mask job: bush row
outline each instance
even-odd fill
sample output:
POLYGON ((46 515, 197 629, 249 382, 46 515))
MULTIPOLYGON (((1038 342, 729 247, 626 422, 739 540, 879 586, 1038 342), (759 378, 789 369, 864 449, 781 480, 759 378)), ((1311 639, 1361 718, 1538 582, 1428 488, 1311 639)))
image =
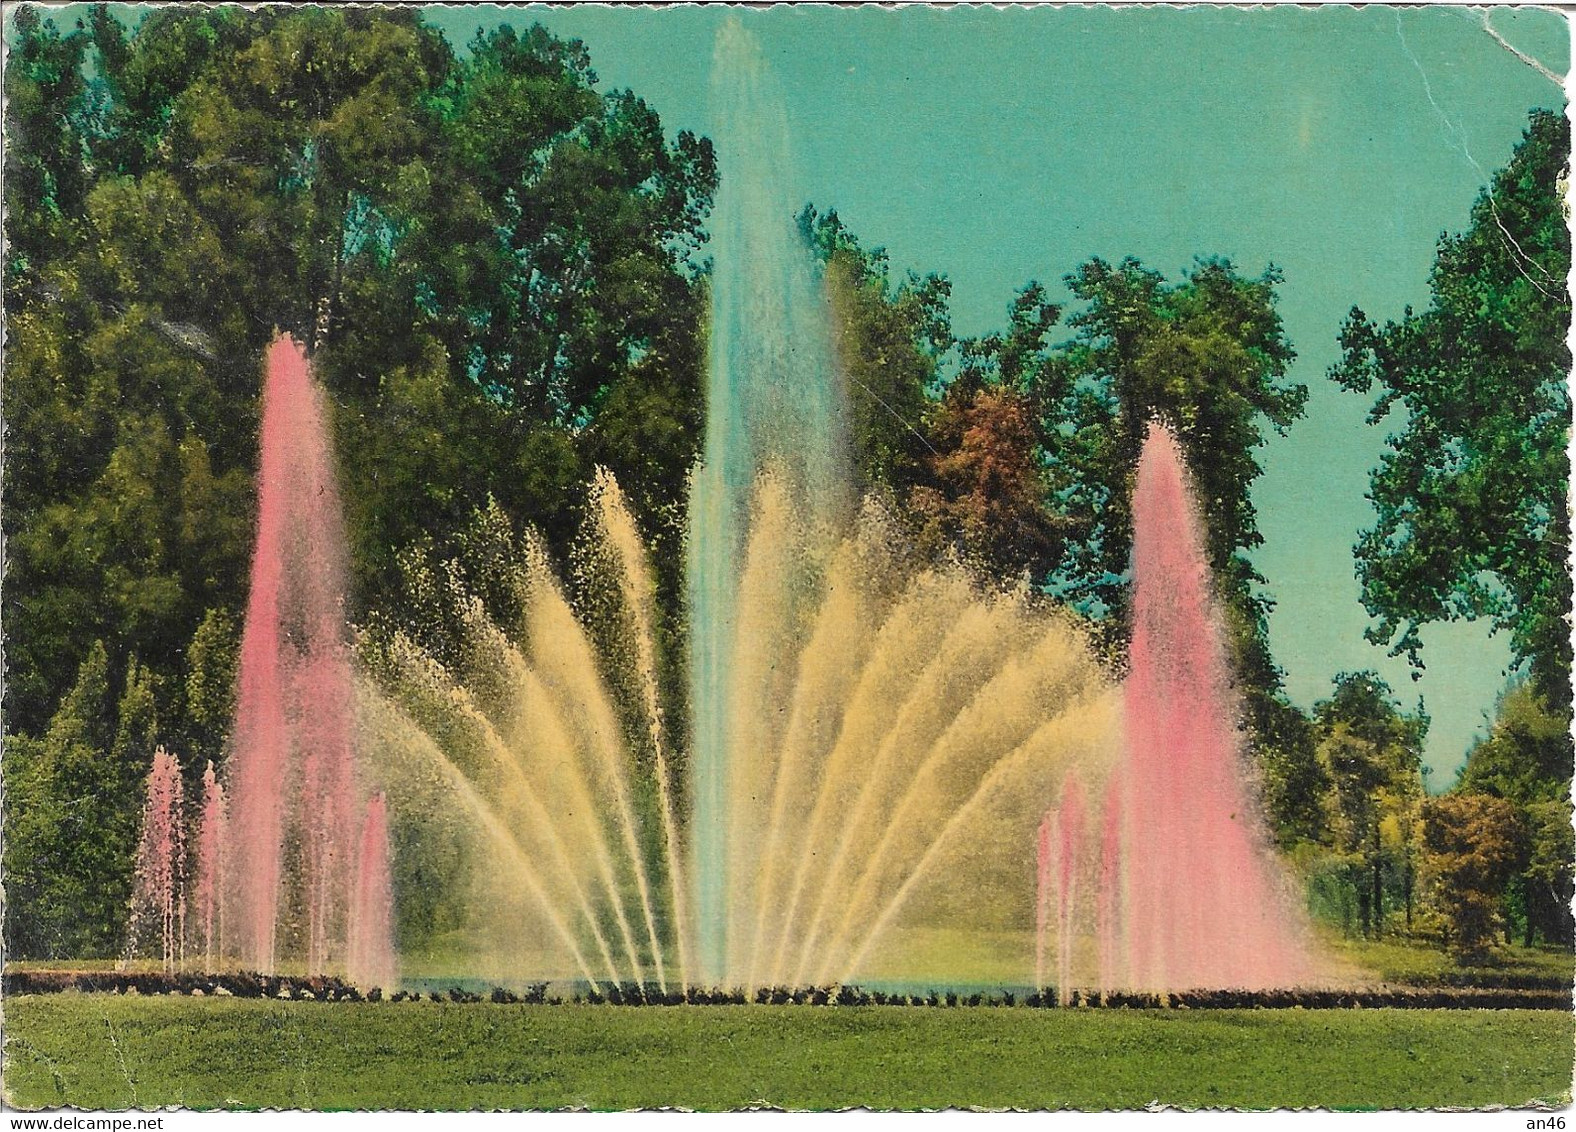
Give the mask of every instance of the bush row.
MULTIPOLYGON (((1383 986, 1369 989, 1199 990, 1162 994, 1148 992, 1075 990, 1067 1005, 1072 1008, 1185 1009, 1330 1009, 1379 1008, 1571 1010, 1571 989, 1438 986, 1383 986)), ((378 987, 365 992, 335 977, 141 972, 20 971, 6 973, 0 981, 0 992, 9 996, 73 991, 116 993, 207 995, 322 1001, 381 1001, 386 997, 378 987)), ((1054 987, 1019 997, 1010 992, 983 994, 933 990, 921 995, 871 991, 855 986, 760 988, 752 995, 741 989, 692 988, 667 990, 634 984, 606 984, 570 995, 568 1002, 592 1005, 657 1006, 697 1005, 1005 1007, 1056 1008, 1061 1003, 1054 987)), ((399 990, 387 996, 387 1001, 516 1004, 561 1004, 565 999, 547 994, 549 984, 541 981, 519 992, 496 986, 488 995, 456 988, 427 991, 399 990)))
POLYGON ((0 994, 9 995, 52 993, 74 990, 85 992, 230 996, 248 998, 273 998, 326 1001, 379 1001, 384 996, 378 987, 365 992, 337 977, 263 975, 247 972, 212 974, 202 973, 134 972, 12 971, 0 978, 0 994))

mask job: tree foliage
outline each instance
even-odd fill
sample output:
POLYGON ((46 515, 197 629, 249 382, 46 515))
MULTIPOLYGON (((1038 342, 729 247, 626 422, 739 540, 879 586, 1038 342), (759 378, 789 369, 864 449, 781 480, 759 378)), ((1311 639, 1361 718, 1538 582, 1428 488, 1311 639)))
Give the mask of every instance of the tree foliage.
POLYGON ((1424 811, 1428 869, 1450 926, 1450 944, 1461 960, 1480 961, 1486 957, 1499 927, 1503 889, 1527 857, 1526 830, 1514 806, 1505 800, 1482 794, 1450 794, 1427 800, 1424 811))
POLYGON ((1328 840, 1336 862, 1346 872, 1363 934, 1377 936, 1385 929, 1387 899, 1394 910, 1398 904, 1410 929, 1412 921, 1424 793, 1421 756, 1429 721, 1421 709, 1412 714, 1401 711, 1389 686, 1372 672, 1337 674, 1331 696, 1315 705, 1313 713, 1318 759, 1328 786, 1326 805, 1328 840))
POLYGON ((1256 454, 1268 430, 1285 431, 1302 412, 1307 388, 1282 381, 1294 354, 1275 308, 1275 288, 1282 278, 1273 266, 1257 277, 1244 277, 1225 259, 1203 259, 1175 285, 1131 258, 1116 265, 1094 258, 1067 278, 1074 296, 1085 305, 1069 319, 1074 333, 1042 403, 1052 418, 1047 430, 1058 440, 1049 456, 1064 496, 1061 507, 1083 524, 1067 572, 1071 591, 1106 609, 1121 609, 1131 533, 1129 481, 1150 422, 1170 424, 1188 458, 1206 517, 1208 554, 1219 588, 1240 620, 1239 643, 1259 635, 1269 600, 1254 588, 1263 582, 1247 556, 1262 543, 1250 490, 1261 471, 1256 454))
POLYGON ((1472 746, 1454 788, 1455 793, 1490 796, 1511 803, 1528 834, 1528 858, 1507 887, 1505 914, 1521 928, 1523 942, 1530 945, 1537 939, 1568 945, 1576 941, 1576 925, 1572 925, 1571 900, 1576 893, 1576 849, 1572 837, 1570 790, 1574 773, 1572 741, 1564 714, 1551 709, 1530 683, 1523 682, 1502 695, 1490 734, 1472 746))
POLYGON ((942 276, 912 274, 893 284, 884 249, 865 249, 834 210, 823 214, 808 205, 798 216, 799 233, 824 266, 824 280, 834 313, 834 347, 847 387, 855 466, 867 487, 905 493, 924 479, 927 461, 935 452, 928 422, 934 395, 942 376, 942 359, 953 343, 947 304, 951 286, 942 276))
POLYGON ((148 739, 157 731, 150 672, 132 660, 126 669, 119 705, 112 700, 110 659, 102 643, 94 642, 42 738, 8 737, 4 752, 7 810, 5 857, 8 947, 21 954, 45 957, 111 957, 118 954, 131 887, 140 800, 137 788, 152 759, 148 739))
POLYGON ((134 795, 157 742, 179 751, 189 777, 223 755, 250 545, 261 350, 277 328, 308 342, 329 395, 352 553, 355 618, 398 582, 400 553, 424 545, 444 557, 472 514, 490 500, 566 549, 596 465, 612 468, 659 547, 665 594, 676 594, 680 506, 699 431, 704 283, 696 256, 717 173, 708 141, 683 132, 670 140, 652 109, 628 91, 601 91, 584 47, 535 28, 486 32, 461 56, 411 8, 178 6, 147 10, 132 27, 101 6, 64 32, 41 8, 19 8, 8 38, 6 179, 6 592, 8 780, 30 811, 6 842, 14 924, 50 924, 24 948, 109 948, 119 910, 72 885, 125 883, 115 822, 107 815, 103 852, 63 844, 82 833, 81 783, 102 772, 134 795), (101 654, 108 684, 127 693, 105 709, 105 735, 87 736, 75 691, 101 654), (85 935, 50 918, 70 908, 98 926, 85 935))
POLYGON ((1377 390, 1369 421, 1396 425, 1392 441, 1370 481, 1378 522, 1362 535, 1355 549, 1365 606, 1376 621, 1368 635, 1421 665, 1419 628, 1428 622, 1481 617, 1509 633, 1514 654, 1529 667, 1539 693, 1562 711, 1569 711, 1571 651, 1567 443, 1572 409, 1566 382, 1572 359, 1564 341, 1572 312, 1565 282, 1570 268, 1570 245, 1561 187, 1568 170, 1569 126, 1562 114, 1537 110, 1509 163, 1477 198, 1466 232, 1442 235, 1430 279, 1431 306, 1380 326, 1355 308, 1340 333, 1344 356, 1330 375, 1345 388, 1365 395, 1377 390))

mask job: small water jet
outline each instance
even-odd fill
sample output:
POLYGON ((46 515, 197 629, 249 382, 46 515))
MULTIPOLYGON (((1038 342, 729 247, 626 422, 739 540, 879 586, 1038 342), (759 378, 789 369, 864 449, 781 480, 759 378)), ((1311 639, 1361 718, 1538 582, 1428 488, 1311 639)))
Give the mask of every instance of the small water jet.
POLYGON ((397 966, 393 945, 393 895, 390 877, 386 803, 383 793, 372 795, 366 806, 358 852, 355 884, 350 913, 348 951, 346 970, 350 983, 364 987, 391 987, 395 984, 397 966))
POLYGON ((202 782, 202 797, 197 834, 195 893, 198 938, 205 970, 213 970, 217 958, 224 953, 223 930, 223 894, 225 890, 224 854, 228 838, 226 832, 227 808, 223 787, 210 760, 206 765, 202 782))
POLYGON ((1120 778, 1114 777, 1108 781, 1101 812, 1099 855, 1099 873, 1096 894, 1096 914, 1098 990, 1103 1004, 1117 986, 1118 970, 1117 939, 1122 925, 1119 913, 1123 891, 1121 871, 1121 842, 1122 832, 1120 778))
POLYGON ((1071 1001, 1076 909, 1080 893, 1079 876, 1080 857, 1084 834, 1082 793, 1075 778, 1069 778, 1064 785, 1059 807, 1057 856, 1058 946, 1057 986, 1060 1005, 1066 1005, 1071 1001))
POLYGON ((1052 809, 1046 811, 1038 828, 1036 839, 1036 929, 1034 986, 1038 989, 1046 987, 1046 959, 1051 927, 1051 911, 1056 899, 1056 843, 1058 839, 1057 813, 1052 809))
POLYGON ((135 864, 128 953, 156 951, 166 971, 175 971, 184 961, 186 852, 184 788, 178 760, 162 746, 156 749, 146 784, 146 797, 135 864))

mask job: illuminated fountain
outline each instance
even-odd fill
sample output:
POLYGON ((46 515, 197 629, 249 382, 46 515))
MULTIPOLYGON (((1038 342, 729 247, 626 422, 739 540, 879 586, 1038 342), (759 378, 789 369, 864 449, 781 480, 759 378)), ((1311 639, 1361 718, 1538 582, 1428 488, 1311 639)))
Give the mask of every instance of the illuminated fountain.
POLYGON ((637 995, 703 985, 746 989, 873 982, 1003 986, 1054 980, 1063 1002, 1080 989, 1273 986, 1307 975, 1300 933, 1256 830, 1197 523, 1175 441, 1157 429, 1146 445, 1136 490, 1132 667, 1124 689, 1094 658, 1077 618, 1036 592, 987 584, 956 562, 919 560, 883 506, 861 498, 846 455, 845 409, 824 291, 792 220, 785 121, 757 49, 733 23, 718 37, 716 82, 724 175, 715 209, 706 439, 690 492, 683 658, 668 655, 646 544, 614 478, 598 473, 571 571, 556 567, 543 541, 490 505, 478 513, 465 558, 412 568, 438 633, 364 635, 354 662, 344 606, 344 547, 322 401, 301 350, 286 337, 270 348, 264 397, 257 547, 242 652, 235 743, 223 775, 205 778, 194 897, 201 949, 207 963, 344 972, 361 985, 393 985, 396 925, 419 924, 425 969, 508 984, 558 978, 637 995), (688 694, 674 699, 663 672, 679 659, 688 694))
POLYGON ((1246 783, 1245 753, 1220 620, 1204 551, 1203 531, 1180 449, 1170 431, 1152 426, 1140 459, 1133 501, 1134 521, 1132 635, 1126 689, 1126 756, 1120 776, 1125 816, 1128 983, 1158 989, 1223 986, 1257 988, 1294 985, 1311 974, 1297 902, 1284 889, 1264 834, 1264 823, 1246 783))
POLYGON ((145 785, 145 800, 135 864, 128 939, 128 954, 157 955, 167 972, 175 970, 184 960, 186 852, 184 790, 179 763, 162 745, 155 751, 145 785))
POLYGON ((1134 543, 1129 669, 1124 689, 1125 753, 1110 782, 1099 829, 1085 828, 1076 782, 1064 787, 1059 811, 1046 814, 1061 836, 1040 843, 1041 955, 1049 891, 1057 901, 1058 987, 1064 999, 1071 985, 1167 991, 1195 988, 1263 989, 1301 985, 1314 976, 1303 913, 1265 842, 1263 821, 1247 783, 1246 752, 1205 551, 1203 532, 1179 444, 1166 428, 1153 425, 1141 452, 1133 498, 1134 543), (1073 972, 1076 941, 1093 934, 1097 953, 1093 971, 1073 972), (1078 912, 1079 877, 1098 875, 1095 913, 1078 912))
MULTIPOLYGON (((260 973, 300 967, 311 973, 343 971, 353 954, 387 954, 390 944, 352 938, 369 919, 355 922, 352 912, 359 890, 388 891, 388 880, 363 876, 368 867, 385 867, 362 857, 363 825, 370 815, 354 715, 354 675, 346 624, 344 534, 322 394, 313 382, 305 353, 293 339, 282 335, 269 348, 265 369, 258 483, 258 518, 249 597, 239 659, 238 705, 224 788, 210 782, 201 832, 204 949, 260 973)), ((392 979, 387 963, 377 962, 378 974, 392 979)))
MULTIPOLYGON (((867 976, 989 979, 971 945, 981 931, 1012 941, 1033 902, 1032 863, 1023 860, 1045 801, 1071 773, 1100 781, 1118 749, 1119 692, 1094 661, 1072 617, 1034 594, 986 587, 957 564, 915 562, 889 516, 859 499, 846 456, 843 401, 824 292, 793 222, 783 116, 755 47, 735 26, 719 36, 717 97, 726 118, 719 143, 724 174, 713 223, 712 342, 704 457, 693 478, 688 537, 689 734, 669 734, 656 684, 651 573, 643 543, 611 477, 600 476, 582 555, 603 577, 596 608, 577 608, 539 541, 492 516, 505 577, 475 578, 467 561, 450 564, 440 583, 465 640, 443 660, 398 637, 376 657, 382 690, 364 694, 397 813, 423 815, 425 843, 460 838, 485 869, 468 869, 472 971, 497 978, 573 977, 596 984, 763 986, 838 982, 867 976)), ((1010 958, 1012 982, 1029 972, 1010 958)))

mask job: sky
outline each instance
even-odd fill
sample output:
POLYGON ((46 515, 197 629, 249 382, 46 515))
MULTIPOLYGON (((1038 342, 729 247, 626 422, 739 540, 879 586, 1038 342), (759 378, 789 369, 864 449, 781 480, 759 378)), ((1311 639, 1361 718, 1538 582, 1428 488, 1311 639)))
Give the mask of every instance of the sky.
POLYGON ((1373 520, 1367 480, 1392 428, 1366 424, 1368 401, 1329 382, 1341 320, 1354 304, 1381 321, 1429 304, 1427 277, 1440 233, 1465 228, 1473 198, 1511 154, 1533 107, 1564 107, 1561 89, 1492 34, 1559 76, 1569 68, 1570 32, 1558 12, 1528 8, 1490 10, 1455 7, 1017 7, 642 6, 584 5, 430 7, 425 14, 459 48, 481 27, 534 22, 586 44, 602 89, 631 88, 656 109, 668 131, 717 132, 710 78, 715 37, 724 20, 737 17, 756 38, 781 87, 796 161, 792 182, 822 211, 833 207, 866 245, 885 247, 896 273, 940 271, 951 280, 954 327, 966 336, 1002 327, 1013 292, 1034 278, 1065 299, 1064 275, 1089 258, 1135 256, 1174 279, 1199 256, 1223 255, 1252 275, 1274 262, 1284 273, 1279 309, 1298 356, 1288 376, 1311 390, 1305 417, 1258 453, 1265 472, 1253 490, 1264 545, 1253 556, 1275 602, 1269 640, 1292 699, 1305 708, 1327 695, 1336 672, 1376 669, 1409 709, 1421 699, 1433 722, 1425 755, 1432 790, 1447 788, 1509 679, 1509 643, 1477 622, 1425 627, 1422 677, 1369 641, 1350 547, 1373 520))
MULTIPOLYGON (((1366 486, 1389 429, 1365 424, 1367 402, 1328 381, 1342 318, 1353 305, 1382 320, 1428 304, 1427 278, 1440 232, 1464 228, 1473 199, 1519 141, 1531 107, 1563 107, 1561 89, 1484 29, 1482 11, 1459 8, 830 8, 826 7, 429 9, 457 47, 480 25, 535 22, 586 44, 603 89, 630 87, 658 111, 667 129, 713 133, 710 66, 717 27, 734 15, 755 35, 782 88, 804 196, 823 210, 832 206, 867 246, 885 246, 895 270, 942 271, 952 281, 955 328, 972 335, 1003 325, 1013 291, 1035 278, 1065 297, 1062 276, 1090 257, 1136 256, 1173 279, 1199 255, 1223 255, 1254 275, 1273 261, 1285 274, 1279 308, 1298 357, 1288 376, 1311 389, 1306 417, 1259 453, 1265 472, 1253 491, 1265 544, 1254 558, 1276 601, 1269 637, 1292 699, 1305 707, 1327 694, 1336 672, 1377 669, 1410 709, 1421 695, 1433 722, 1425 757, 1434 790, 1447 787, 1507 681, 1508 643, 1477 622, 1426 628, 1423 679, 1413 683, 1405 661, 1368 642, 1350 546, 1374 518, 1366 486)), ((1563 18, 1551 11, 1494 9, 1492 30, 1557 75, 1568 69, 1570 37, 1563 18)))

